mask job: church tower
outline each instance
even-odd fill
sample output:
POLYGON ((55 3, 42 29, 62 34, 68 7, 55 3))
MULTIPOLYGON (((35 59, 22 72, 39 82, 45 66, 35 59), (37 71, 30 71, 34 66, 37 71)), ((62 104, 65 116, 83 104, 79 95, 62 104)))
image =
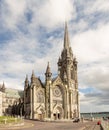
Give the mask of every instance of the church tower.
POLYGON ((68 98, 67 102, 68 106, 68 117, 78 117, 79 115, 79 100, 78 87, 77 72, 77 63, 76 59, 73 54, 72 49, 70 45, 70 43, 68 31, 67 23, 65 23, 64 41, 64 45, 63 50, 61 54, 61 58, 60 56, 58 62, 58 67, 59 75, 65 86, 66 84, 67 88, 68 94, 67 100, 68 98))
POLYGON ((63 82, 66 82, 67 86, 68 84, 69 89, 72 88, 73 85, 75 89, 76 87, 77 89, 77 84, 78 86, 77 81, 77 63, 76 59, 73 55, 72 48, 71 49, 70 44, 68 30, 67 23, 65 23, 65 27, 64 40, 64 46, 63 50, 61 54, 61 57, 59 57, 58 64, 58 68, 59 74, 63 82), (76 86, 74 86, 75 84, 73 83, 76 83, 76 86))

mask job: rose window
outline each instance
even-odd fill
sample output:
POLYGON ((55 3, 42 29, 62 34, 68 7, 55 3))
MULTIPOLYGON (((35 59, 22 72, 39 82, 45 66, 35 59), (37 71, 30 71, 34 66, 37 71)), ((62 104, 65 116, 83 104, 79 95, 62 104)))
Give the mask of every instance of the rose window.
POLYGON ((57 86, 56 86, 53 91, 53 95, 57 97, 61 96, 61 91, 59 87, 57 86))

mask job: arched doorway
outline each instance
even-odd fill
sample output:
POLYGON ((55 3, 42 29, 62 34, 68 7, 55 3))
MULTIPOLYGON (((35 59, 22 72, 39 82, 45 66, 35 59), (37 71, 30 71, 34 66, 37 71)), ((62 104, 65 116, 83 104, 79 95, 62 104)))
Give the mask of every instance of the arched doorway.
POLYGON ((38 118, 39 120, 43 120, 43 113, 40 109, 38 112, 38 118))
POLYGON ((58 120, 63 118, 63 111, 62 107, 58 106, 56 107, 55 108, 53 112, 53 114, 54 120, 58 120))
POLYGON ((45 112, 43 108, 41 106, 39 109, 38 107, 36 114, 37 112, 37 119, 39 120, 43 120, 45 115, 45 112))

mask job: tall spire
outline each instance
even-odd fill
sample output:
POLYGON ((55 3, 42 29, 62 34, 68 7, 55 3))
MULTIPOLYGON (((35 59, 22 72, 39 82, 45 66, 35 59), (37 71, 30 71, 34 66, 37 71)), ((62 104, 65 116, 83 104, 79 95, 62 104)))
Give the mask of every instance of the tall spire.
POLYGON ((70 44, 68 31, 67 22, 65 22, 65 26, 64 39, 64 49, 65 49, 69 48, 69 44, 70 44))

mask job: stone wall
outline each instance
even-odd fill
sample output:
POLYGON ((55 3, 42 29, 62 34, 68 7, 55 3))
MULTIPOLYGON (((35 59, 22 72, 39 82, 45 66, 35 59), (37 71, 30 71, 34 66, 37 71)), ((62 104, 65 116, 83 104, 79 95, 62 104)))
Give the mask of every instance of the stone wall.
POLYGON ((0 116, 2 116, 2 92, 0 92, 0 116))

